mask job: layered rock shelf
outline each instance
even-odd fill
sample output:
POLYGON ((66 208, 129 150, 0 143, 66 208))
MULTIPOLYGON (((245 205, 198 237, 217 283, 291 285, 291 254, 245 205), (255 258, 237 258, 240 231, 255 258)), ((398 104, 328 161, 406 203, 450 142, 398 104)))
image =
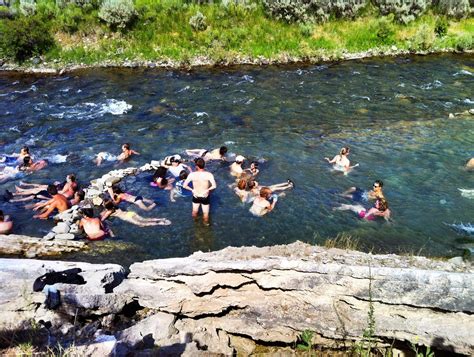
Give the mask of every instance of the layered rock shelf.
POLYGON ((379 346, 395 343, 412 343, 466 355, 474 354, 474 277, 472 265, 461 261, 436 261, 421 257, 404 257, 393 255, 377 255, 311 246, 300 242, 288 245, 259 248, 254 247, 230 248, 210 253, 197 252, 189 257, 146 261, 131 265, 128 275, 122 266, 110 264, 99 265, 82 263, 8 259, 0 259, 0 328, 4 331, 16 331, 34 323, 48 330, 49 339, 63 343, 74 341, 75 348, 84 353, 126 355, 130 351, 143 350, 164 355, 182 354, 192 356, 213 353, 228 355, 235 353, 250 354, 259 346, 293 347, 304 330, 313 330, 313 343, 319 346, 335 348, 359 342, 368 327, 368 315, 372 308, 375 321, 373 337, 379 346), (37 280, 42 275, 52 271, 63 271, 72 268, 80 269, 74 276, 76 281, 66 274, 48 274, 37 280), (43 291, 33 292, 32 287, 43 281, 43 291))

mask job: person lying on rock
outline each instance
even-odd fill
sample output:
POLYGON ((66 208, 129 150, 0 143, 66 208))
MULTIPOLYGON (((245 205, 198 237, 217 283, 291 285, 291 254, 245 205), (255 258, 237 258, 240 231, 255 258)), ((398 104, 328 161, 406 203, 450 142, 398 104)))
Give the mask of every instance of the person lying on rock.
POLYGON ((13 227, 13 221, 11 221, 9 216, 4 214, 2 210, 0 210, 0 234, 8 234, 12 231, 13 227))
POLYGON ((52 198, 36 208, 37 209, 43 208, 42 213, 35 215, 34 218, 47 219, 51 213, 53 213, 56 209, 59 213, 69 209, 69 202, 65 196, 59 193, 58 193, 57 189, 55 185, 48 185, 47 191, 52 197, 52 198))
MULTIPOLYGON (((13 194, 12 192, 10 202, 19 202, 31 200, 36 199, 50 199, 51 197, 47 192, 48 185, 30 183, 20 182, 19 186, 15 186, 16 190, 13 194), (16 196, 24 196, 20 198, 16 196)), ((62 183, 56 181, 54 184, 58 190, 58 192, 64 196, 69 199, 73 197, 78 187, 75 175, 71 174, 66 176, 66 180, 62 183)), ((7 194, 10 194, 9 191, 6 191, 7 194)))

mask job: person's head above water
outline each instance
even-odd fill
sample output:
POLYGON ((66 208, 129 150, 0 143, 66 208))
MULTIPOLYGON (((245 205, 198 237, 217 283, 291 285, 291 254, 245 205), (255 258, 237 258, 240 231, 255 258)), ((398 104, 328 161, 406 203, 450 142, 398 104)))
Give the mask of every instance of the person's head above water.
POLYGON ((55 185, 51 184, 47 186, 47 190, 48 194, 50 194, 52 196, 56 195, 58 192, 57 187, 55 185))
POLYGON ((260 190, 260 197, 268 199, 266 198, 269 198, 272 194, 272 190, 268 187, 262 187, 260 190))
POLYGON ((219 150, 219 154, 222 156, 223 156, 227 153, 228 149, 226 146, 221 146, 219 150))
POLYGON ((28 155, 30 154, 29 147, 25 145, 25 146, 22 147, 20 151, 20 154, 23 155, 28 155))
POLYGON ((4 214, 2 210, 0 210, 0 222, 3 222, 4 220, 4 214))
POLYGON ((239 164, 243 163, 245 161, 245 157, 244 157, 241 155, 237 155, 235 158, 235 162, 239 164))
POLYGON ((383 184, 384 183, 380 180, 375 180, 373 186, 373 190, 377 196, 379 196, 377 195, 383 196, 382 190, 383 184))
POLYGON ((187 178, 188 174, 189 173, 185 170, 182 170, 179 174, 179 180, 185 180, 187 178))
POLYGON ((124 143, 122 146, 122 151, 126 151, 130 150, 130 144, 128 143, 124 143))
POLYGON ((66 181, 69 182, 76 182, 76 178, 74 174, 70 174, 66 176, 66 181))
POLYGON ((105 209, 110 210, 114 210, 115 208, 115 206, 112 200, 106 200, 103 204, 105 209))
POLYGON ((30 156, 26 156, 23 158, 23 162, 20 166, 20 170, 22 168, 27 168, 31 166, 32 164, 32 160, 30 156))
POLYGON ((386 211, 388 208, 388 203, 386 199, 381 197, 379 199, 378 197, 375 203, 375 208, 382 212, 386 211))
POLYGON ((350 148, 348 147, 343 147, 342 149, 341 147, 340 154, 341 155, 346 155, 350 152, 350 148))
POLYGON ((112 189, 113 193, 117 195, 123 193, 122 189, 118 186, 113 186, 112 189))
POLYGON ((205 163, 204 159, 200 158, 197 158, 195 161, 195 163, 198 169, 204 169, 205 165, 205 163))
POLYGON ((171 164, 176 164, 175 166, 179 165, 182 161, 182 159, 180 155, 176 155, 172 156, 170 160, 171 164))
POLYGON ((81 210, 84 215, 85 216, 89 218, 92 218, 94 213, 93 209, 91 208, 82 208, 81 210))
POLYGON ((245 190, 247 186, 247 180, 242 178, 238 181, 237 188, 241 190, 245 190))

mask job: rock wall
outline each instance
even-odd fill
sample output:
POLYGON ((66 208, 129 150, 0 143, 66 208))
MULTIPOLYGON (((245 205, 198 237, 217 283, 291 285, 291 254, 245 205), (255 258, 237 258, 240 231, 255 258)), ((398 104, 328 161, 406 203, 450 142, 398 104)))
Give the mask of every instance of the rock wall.
POLYGON ((474 352, 474 303, 473 270, 470 263, 435 261, 420 257, 403 257, 392 255, 376 255, 318 247, 298 242, 286 246, 229 248, 213 253, 195 253, 189 257, 147 261, 133 264, 127 277, 122 267, 109 264, 104 265, 0 259, 0 326, 3 330, 20 328, 29 320, 42 321, 48 328, 49 333, 61 341, 66 341, 74 330, 76 346, 84 348, 104 339, 119 356, 133 350, 144 349, 166 354, 196 355, 200 353, 251 354, 257 344, 269 346, 293 346, 304 330, 314 330, 313 342, 321 346, 334 347, 360 340, 367 327, 368 310, 373 306, 375 321, 374 337, 380 345, 399 341, 410 342, 471 356, 474 352), (82 285, 60 283, 53 285, 61 294, 61 304, 55 311, 45 308, 45 292, 31 292, 33 281, 47 270, 63 270, 72 267, 79 267, 86 283, 82 285))

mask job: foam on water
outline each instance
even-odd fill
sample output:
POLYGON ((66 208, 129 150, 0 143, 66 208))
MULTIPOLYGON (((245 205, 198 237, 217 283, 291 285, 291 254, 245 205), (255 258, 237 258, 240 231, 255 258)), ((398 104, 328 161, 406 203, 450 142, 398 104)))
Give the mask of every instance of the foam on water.
POLYGON ((67 159, 68 155, 55 154, 48 156, 44 157, 44 159, 51 163, 63 163, 67 161, 67 159))
POLYGON ((473 73, 467 70, 463 70, 459 71, 452 75, 454 76, 465 75, 472 76, 473 74, 473 73))
POLYGON ((441 81, 437 80, 436 80, 433 82, 421 85, 419 87, 424 90, 429 90, 439 88, 443 86, 443 83, 441 81))
POLYGON ((113 115, 121 115, 127 113, 131 108, 132 110, 132 105, 129 104, 122 100, 108 99, 106 103, 101 106, 103 113, 109 113, 113 115))
POLYGON ((474 104, 474 100, 472 100, 468 98, 464 99, 463 103, 468 104, 474 104))

